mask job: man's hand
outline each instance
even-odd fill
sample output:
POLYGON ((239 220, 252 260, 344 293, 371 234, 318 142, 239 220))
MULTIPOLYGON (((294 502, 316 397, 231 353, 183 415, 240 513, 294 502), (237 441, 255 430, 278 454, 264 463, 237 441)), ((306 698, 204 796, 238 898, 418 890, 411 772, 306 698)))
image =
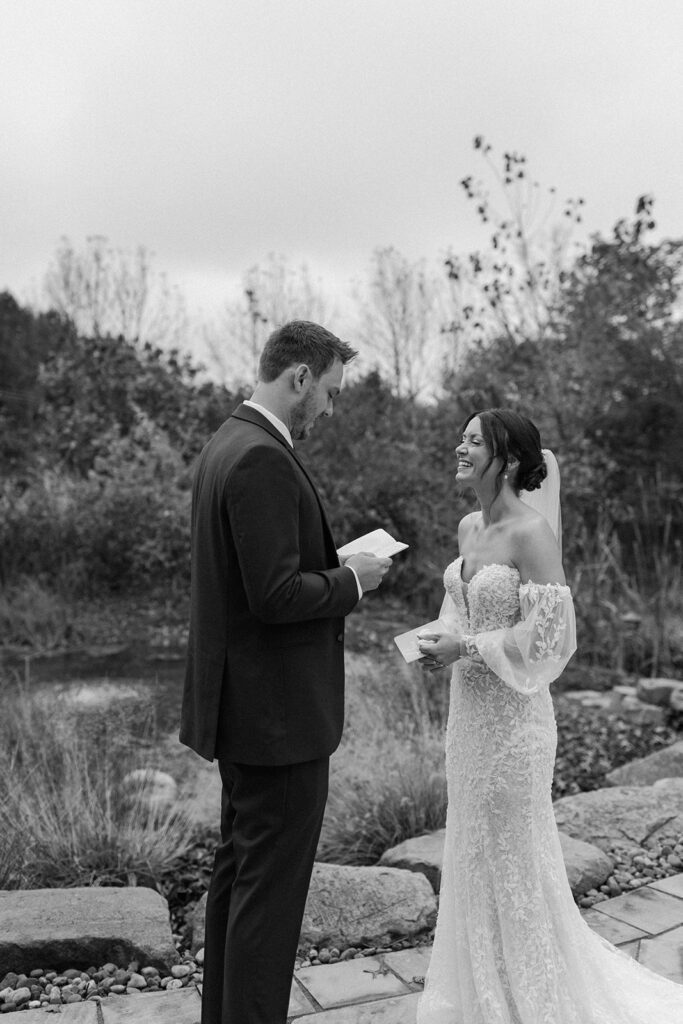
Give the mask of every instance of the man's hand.
POLYGON ((357 574, 363 593, 376 589, 391 566, 393 561, 389 558, 381 558, 369 553, 359 553, 350 556, 345 559, 343 564, 354 569, 357 574))

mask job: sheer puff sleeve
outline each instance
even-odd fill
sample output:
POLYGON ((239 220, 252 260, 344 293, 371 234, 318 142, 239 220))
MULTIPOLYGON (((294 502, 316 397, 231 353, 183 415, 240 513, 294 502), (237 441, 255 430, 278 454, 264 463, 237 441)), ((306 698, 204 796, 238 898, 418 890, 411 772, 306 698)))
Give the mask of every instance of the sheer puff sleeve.
POLYGON ((569 587, 558 584, 541 584, 530 582, 519 585, 521 619, 514 626, 482 632, 464 638, 469 656, 480 659, 509 686, 524 695, 534 695, 559 677, 576 649, 576 629, 574 607, 569 587))

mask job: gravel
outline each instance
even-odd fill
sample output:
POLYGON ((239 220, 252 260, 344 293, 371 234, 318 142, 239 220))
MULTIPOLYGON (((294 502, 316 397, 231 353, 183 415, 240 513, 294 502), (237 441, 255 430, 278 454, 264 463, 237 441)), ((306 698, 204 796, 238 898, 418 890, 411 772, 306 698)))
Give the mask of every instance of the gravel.
MULTIPOLYGON (((105 998, 110 994, 135 994, 146 991, 171 990, 202 982, 204 949, 193 955, 179 948, 181 961, 166 972, 132 962, 124 969, 112 963, 82 971, 77 969, 58 971, 49 968, 32 970, 29 974, 9 972, 0 981, 0 1014, 40 1007, 57 1009, 64 1004, 105 998)), ((577 904, 584 909, 657 880, 683 872, 683 834, 665 832, 654 839, 628 849, 612 847, 607 851, 614 862, 614 871, 602 886, 575 897, 577 904)), ((363 948, 312 947, 296 959, 295 969, 369 957, 413 947, 419 943, 406 938, 384 946, 363 948)), ((184 937, 177 932, 174 937, 180 946, 184 937)), ((430 942, 431 935, 425 935, 419 942, 430 942)))
POLYGON ((105 998, 110 994, 135 994, 146 991, 170 990, 189 986, 202 980, 203 949, 194 956, 184 954, 180 963, 171 967, 170 972, 162 973, 154 967, 140 967, 134 960, 124 969, 112 963, 108 963, 99 968, 91 967, 84 971, 73 969, 61 971, 40 968, 32 970, 28 975, 9 972, 0 981, 0 1013, 8 1013, 17 1010, 55 1007, 55 1013, 60 1005, 88 1001, 96 1001, 105 998))
POLYGON ((589 908, 600 902, 637 889, 654 881, 683 872, 683 834, 671 833, 663 833, 654 840, 650 840, 642 845, 635 845, 630 849, 610 847, 607 852, 614 862, 614 870, 603 885, 574 898, 581 908, 589 908))

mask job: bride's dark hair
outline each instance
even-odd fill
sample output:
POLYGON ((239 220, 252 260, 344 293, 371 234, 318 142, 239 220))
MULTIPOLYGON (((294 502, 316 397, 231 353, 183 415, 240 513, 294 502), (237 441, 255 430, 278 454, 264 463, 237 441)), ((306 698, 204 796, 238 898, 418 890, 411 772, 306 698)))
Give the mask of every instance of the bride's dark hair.
POLYGON ((515 481, 515 488, 517 492, 521 490, 531 491, 540 487, 547 474, 547 470, 541 448, 540 433, 534 423, 527 417, 512 410, 496 408, 474 413, 468 418, 463 427, 463 433, 471 420, 478 416, 480 420, 482 436, 491 453, 491 458, 486 468, 492 463, 494 456, 502 457, 503 465, 498 475, 498 486, 502 481, 502 477, 507 468, 510 457, 517 459, 519 463, 515 481))

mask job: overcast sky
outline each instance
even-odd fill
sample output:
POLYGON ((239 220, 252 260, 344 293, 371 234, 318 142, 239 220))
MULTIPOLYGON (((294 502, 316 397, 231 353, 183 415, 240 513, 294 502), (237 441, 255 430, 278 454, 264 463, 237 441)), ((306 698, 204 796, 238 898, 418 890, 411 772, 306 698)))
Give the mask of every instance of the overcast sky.
POLYGON ((337 285, 364 274, 374 247, 393 245, 412 258, 437 258, 451 248, 463 252, 481 245, 485 237, 457 182, 465 175, 483 171, 471 140, 482 133, 498 151, 513 148, 527 155, 534 176, 564 196, 584 196, 588 229, 608 231, 619 216, 631 214, 636 195, 652 191, 660 234, 683 237, 683 2, 677 0, 242 0, 0 0, 0 284, 21 299, 34 298, 61 236, 80 246, 88 235, 103 234, 118 248, 145 246, 193 304, 209 311, 236 295, 241 274, 273 252, 307 263, 314 275, 337 285))

